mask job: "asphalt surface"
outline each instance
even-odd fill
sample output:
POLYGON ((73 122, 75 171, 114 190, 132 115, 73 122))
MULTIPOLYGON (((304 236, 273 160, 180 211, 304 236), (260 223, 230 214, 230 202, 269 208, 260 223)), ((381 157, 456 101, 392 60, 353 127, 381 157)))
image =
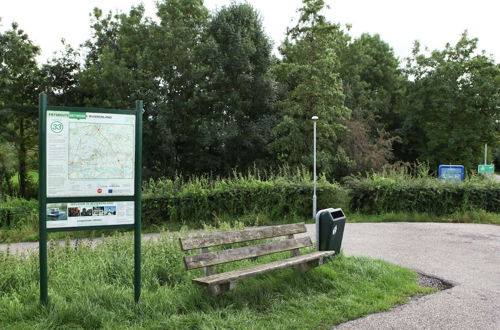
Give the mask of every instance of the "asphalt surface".
MULTIPOLYGON (((334 329, 500 329, 500 226, 468 224, 415 223, 348 223, 344 232, 343 248, 346 255, 361 255, 379 258, 452 283, 453 288, 412 300, 407 304, 397 307, 387 312, 377 313, 339 325, 334 329)), ((314 232, 314 225, 308 225, 310 232, 314 232)))
MULTIPOLYGON (((387 312, 377 313, 339 325, 336 329, 500 329, 500 226, 468 224, 415 223, 348 223, 345 230, 343 244, 344 253, 348 255, 361 255, 379 258, 452 283, 455 287, 412 300, 408 303, 394 308, 387 312)), ((0 244, 0 252, 8 249, 14 253, 37 250, 39 243, 17 243, 8 245, 0 244)), ((314 239, 315 225, 307 225, 308 233, 314 239)), ((144 240, 154 238, 157 234, 146 234, 144 240)), ((97 245, 99 240, 93 240, 97 245)))

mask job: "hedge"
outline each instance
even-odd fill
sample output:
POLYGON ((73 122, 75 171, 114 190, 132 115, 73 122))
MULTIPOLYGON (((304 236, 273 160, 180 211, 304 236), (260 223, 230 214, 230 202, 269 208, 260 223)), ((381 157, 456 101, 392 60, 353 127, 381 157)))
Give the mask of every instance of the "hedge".
POLYGON ((412 212, 419 213, 423 212, 438 215, 443 215, 472 210, 482 210, 495 213, 500 213, 500 183, 488 181, 473 180, 462 183, 442 182, 436 179, 429 179, 407 178, 398 180, 378 177, 379 178, 367 178, 351 183, 349 187, 350 210, 366 214, 379 214, 389 212, 412 212))
MULTIPOLYGON (((235 180, 198 180, 193 182, 181 183, 169 180, 162 180, 145 184, 142 204, 143 216, 142 220, 143 224, 155 224, 160 225, 167 221, 179 221, 184 223, 195 222, 208 222, 219 216, 238 217, 248 215, 261 214, 280 221, 297 216, 310 218, 312 210, 312 183, 306 182, 280 179, 264 180, 242 178, 235 180)), ((7 226, 7 218, 11 229, 17 224, 38 221, 38 204, 36 200, 10 199, 6 201, 0 201, 0 226, 7 226)), ((317 185, 318 209, 338 206, 340 201, 345 199, 346 193, 338 184, 332 184, 323 179, 317 185)))
MULTIPOLYGON (((190 191, 168 196, 146 196, 143 200, 143 216, 146 223, 157 224, 172 220, 185 222, 198 221, 210 221, 221 215, 225 215, 237 217, 249 214, 265 214, 272 218, 279 219, 296 216, 306 217, 311 216, 312 194, 312 184, 260 181, 251 185, 242 186, 238 184, 230 185, 223 189, 219 188, 209 189, 202 188, 196 191, 190 191)), ((318 204, 318 209, 337 206, 342 198, 343 189, 339 185, 322 182, 317 186, 318 204)))

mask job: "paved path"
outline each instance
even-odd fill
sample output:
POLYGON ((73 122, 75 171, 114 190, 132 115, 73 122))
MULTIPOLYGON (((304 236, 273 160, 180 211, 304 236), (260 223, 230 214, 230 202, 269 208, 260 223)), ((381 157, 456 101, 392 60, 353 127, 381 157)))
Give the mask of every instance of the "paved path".
MULTIPOLYGON (((374 314, 339 325, 336 329, 500 329, 500 226, 464 224, 420 223, 347 223, 344 235, 343 249, 347 255, 363 255, 383 259, 429 275, 433 275, 453 283, 453 288, 420 298, 386 312, 374 314)), ((10 250, 17 253, 37 249, 38 243, 17 243, 10 245, 10 250)), ((314 225, 307 225, 308 233, 314 238, 314 225)), ((155 238, 156 234, 146 234, 145 239, 155 238)), ((0 250, 6 250, 7 245, 0 245, 0 250)))
POLYGON ((500 329, 500 226, 467 224, 413 223, 367 223, 351 224, 347 223, 344 235, 343 249, 347 255, 363 255, 378 258, 447 280, 455 284, 453 288, 420 298, 386 312, 374 314, 342 324, 335 329, 500 329))

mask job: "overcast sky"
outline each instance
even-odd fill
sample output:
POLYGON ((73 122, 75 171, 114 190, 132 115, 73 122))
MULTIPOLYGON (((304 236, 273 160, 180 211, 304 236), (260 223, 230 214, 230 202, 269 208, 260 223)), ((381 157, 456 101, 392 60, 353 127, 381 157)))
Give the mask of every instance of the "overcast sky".
MULTIPOLYGON (((325 0, 331 6, 326 15, 331 21, 352 24, 351 35, 356 37, 365 32, 373 34, 377 33, 394 48, 396 56, 401 58, 409 56, 415 39, 431 49, 442 49, 447 41, 454 44, 465 29, 469 30, 469 36, 479 38, 479 47, 495 58, 496 62, 500 62, 500 20, 498 16, 500 12, 500 0, 495 0, 411 0, 325 0)), ((0 31, 8 30, 13 21, 18 22, 21 28, 27 32, 31 40, 43 49, 39 61, 44 62, 56 51, 62 49, 60 41, 62 37, 73 46, 77 46, 90 37, 90 13, 95 6, 106 11, 127 11, 131 6, 141 3, 145 5, 147 16, 155 16, 155 0, 0 0, 0 31)), ((265 30, 273 41, 276 48, 284 38, 287 26, 292 26, 297 18, 296 10, 301 4, 301 0, 247 0, 250 4, 260 12, 265 30)), ((211 11, 231 3, 231 0, 205 0, 205 4, 211 11)))

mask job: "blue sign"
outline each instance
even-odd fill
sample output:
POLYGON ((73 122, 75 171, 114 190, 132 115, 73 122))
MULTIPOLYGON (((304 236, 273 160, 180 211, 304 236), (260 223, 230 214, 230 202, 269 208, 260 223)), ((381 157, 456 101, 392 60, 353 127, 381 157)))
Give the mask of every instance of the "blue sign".
POLYGON ((464 166, 460 165, 439 165, 438 172, 438 178, 440 179, 454 181, 464 181, 465 179, 465 173, 464 166))

